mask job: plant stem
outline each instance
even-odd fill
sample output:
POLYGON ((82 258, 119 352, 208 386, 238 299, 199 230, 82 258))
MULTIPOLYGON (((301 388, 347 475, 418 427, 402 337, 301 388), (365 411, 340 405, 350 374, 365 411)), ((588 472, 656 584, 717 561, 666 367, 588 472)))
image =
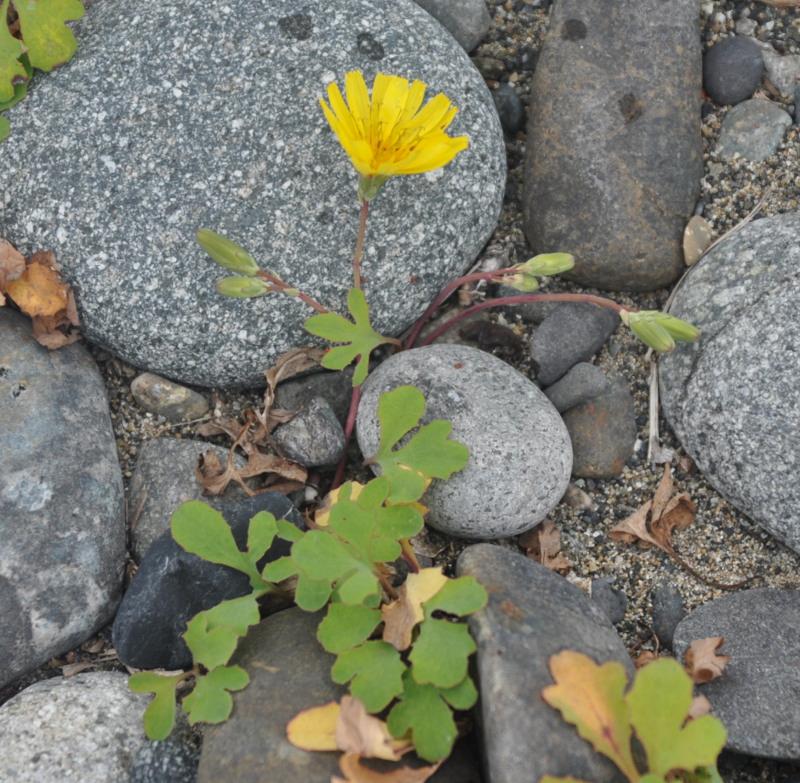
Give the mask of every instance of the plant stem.
MULTIPOLYGON (((631 309, 604 298, 588 294, 527 294, 499 299, 490 299, 467 308, 438 327, 422 341, 420 342, 419 347, 429 344, 458 322, 472 314, 492 307, 519 304, 538 301, 545 302, 579 302, 593 304, 615 310, 617 312, 631 309)), ((406 343, 406 349, 414 346, 410 338, 406 343)))
POLYGON ((369 201, 363 197, 361 201, 360 220, 356 246, 353 259, 354 288, 362 289, 362 280, 360 268, 368 213, 369 201))
POLYGON ((337 488, 341 485, 347 460, 347 452, 355 425, 356 417, 361 394, 361 386, 355 386, 353 389, 350 407, 344 431, 345 437, 345 448, 342 456, 337 466, 333 481, 329 491, 337 488))
POLYGON ((263 270, 259 270, 255 275, 268 281, 271 285, 271 290, 277 292, 286 294, 294 298, 298 298, 318 312, 324 314, 330 311, 308 295, 299 290, 290 286, 282 280, 268 273, 263 270))

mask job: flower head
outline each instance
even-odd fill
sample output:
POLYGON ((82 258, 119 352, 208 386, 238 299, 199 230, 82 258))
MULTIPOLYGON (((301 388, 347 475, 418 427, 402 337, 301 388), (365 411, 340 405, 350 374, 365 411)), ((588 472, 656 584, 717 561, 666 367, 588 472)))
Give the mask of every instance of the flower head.
POLYGON ((437 94, 422 108, 426 85, 417 79, 412 83, 401 77, 377 73, 370 96, 361 71, 346 73, 345 82, 346 103, 336 83, 331 83, 328 88, 329 105, 320 100, 326 118, 361 177, 360 192, 368 200, 373 197, 385 180, 394 175, 423 173, 443 166, 450 162, 458 152, 468 147, 467 136, 449 137, 445 131, 458 111, 443 94, 437 94))
POLYGON ((661 311, 634 311, 622 310, 619 314, 622 321, 629 326, 636 336, 651 348, 666 353, 674 349, 676 340, 684 342, 695 342, 699 339, 700 333, 698 329, 691 324, 661 311))

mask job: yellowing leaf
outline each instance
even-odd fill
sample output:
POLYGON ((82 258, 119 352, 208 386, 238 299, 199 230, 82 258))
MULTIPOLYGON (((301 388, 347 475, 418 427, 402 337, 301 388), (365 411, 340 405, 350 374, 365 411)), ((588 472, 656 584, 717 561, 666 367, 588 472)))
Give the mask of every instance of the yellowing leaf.
POLYGON ((354 753, 364 757, 396 761, 413 748, 410 742, 393 738, 389 732, 385 722, 367 713, 363 703, 352 696, 344 696, 341 701, 341 707, 335 729, 335 737, 337 748, 347 753, 354 753))
POLYGON ((54 316, 60 311, 66 309, 68 287, 61 279, 57 271, 45 263, 31 263, 19 278, 8 282, 6 288, 9 295, 23 312, 32 317, 37 316, 54 316))
POLYGON ((718 654, 716 650, 724 644, 724 637, 710 637, 692 641, 685 655, 685 667, 691 678, 695 684, 708 682, 720 676, 732 656, 718 654))
POLYGON ((384 624, 383 639, 400 651, 406 650, 411 644, 413 628, 423 620, 425 615, 422 605, 436 594, 448 580, 440 568, 426 568, 415 574, 410 574, 401 588, 399 598, 381 609, 384 624))
POLYGON ((543 689, 542 695, 546 702, 560 711, 566 721, 576 726, 580 736, 590 742, 597 751, 610 758, 630 780, 638 780, 639 774, 631 754, 630 743, 632 733, 628 708, 623 697, 627 679, 622 664, 611 662, 599 666, 587 656, 577 652, 566 650, 550 658, 550 669, 556 684, 543 689))
POLYGON ((440 763, 429 766, 414 768, 407 766, 398 766, 389 770, 381 771, 364 766, 361 762, 361 757, 356 754, 344 754, 340 759, 340 769, 346 778, 332 777, 332 783, 424 783, 439 769, 440 763))
MULTIPOLYGON (((24 257, 10 243, 3 239, 0 239, 0 306, 5 305, 5 294, 7 282, 19 279, 24 272, 26 267, 24 257)), ((1 32, 4 25, 0 25, 1 32)))
MULTIPOLYGON (((339 496, 344 486, 340 486, 332 490, 326 496, 315 512, 314 519, 314 523, 318 528, 326 527, 329 523, 331 507, 339 500, 339 496)), ((365 486, 361 483, 354 481, 349 483, 350 489, 349 499, 353 501, 357 499, 365 486)))
POLYGON ((340 712, 340 706, 338 702, 331 702, 325 705, 311 708, 300 713, 291 720, 287 726, 287 738, 291 744, 304 750, 313 751, 334 751, 339 749, 335 738, 335 734, 340 712))

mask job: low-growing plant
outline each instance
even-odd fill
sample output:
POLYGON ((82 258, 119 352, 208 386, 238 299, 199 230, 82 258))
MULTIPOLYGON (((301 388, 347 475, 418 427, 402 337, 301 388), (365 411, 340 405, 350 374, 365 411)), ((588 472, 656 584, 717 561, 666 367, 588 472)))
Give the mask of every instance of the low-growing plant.
MULTIPOLYGON (((84 5, 78 0, 2 0, 0 7, 0 112, 11 107, 25 97, 29 81, 35 68, 48 71, 70 60, 76 50, 77 42, 71 30, 65 26, 65 22, 80 19, 84 13, 84 5)), ((10 126, 6 117, 0 115, 0 142, 9 135, 10 126)))
MULTIPOLYGON (((193 670, 168 677, 140 672, 131 678, 132 689, 157 694, 144 719, 149 737, 164 738, 171 730, 178 684, 194 676, 195 690, 182 701, 191 723, 224 721, 233 707, 230 693, 246 686, 248 674, 229 663, 239 639, 259 620, 258 598, 293 579, 297 606, 310 612, 329 606, 316 634, 325 649, 337 656, 330 675, 335 682, 347 685, 369 713, 386 713, 388 733, 431 762, 447 757, 458 732, 452 711, 470 708, 478 694, 467 672, 467 659, 477 649, 462 619, 485 605, 486 591, 472 578, 449 579, 438 569, 419 569, 409 539, 422 529, 424 507, 419 502, 432 479, 445 480, 465 465, 469 454, 463 445, 448 439, 452 425, 440 420, 418 427, 426 403, 416 387, 402 387, 381 396, 377 412, 382 431, 378 452, 366 461, 382 474, 366 484, 342 483, 345 458, 338 466, 330 493, 317 512, 313 529, 305 532, 263 513, 251 520, 246 553, 239 551, 221 515, 201 503, 184 504, 171 519, 173 536, 186 550, 250 575, 252 594, 223 603, 191 619, 184 637, 194 659, 193 670), (292 542, 291 554, 258 570, 257 563, 276 536, 292 542), (387 564, 403 556, 413 570, 398 594, 388 575, 387 564)), ((614 309, 644 342, 661 350, 671 350, 675 340, 696 340, 698 331, 668 314, 636 311, 602 298, 583 294, 530 294, 538 288, 537 276, 557 274, 572 267, 572 257, 563 253, 543 254, 504 270, 469 274, 446 286, 403 342, 374 331, 362 287, 361 260, 369 205, 392 175, 421 173, 443 166, 469 145, 467 138, 446 135, 457 110, 444 95, 437 95, 421 109, 426 85, 378 73, 370 95, 361 73, 352 72, 345 79, 346 102, 335 83, 328 86, 328 104, 321 100, 324 113, 359 175, 360 224, 353 261, 353 286, 347 295, 348 318, 332 312, 271 269, 263 269, 249 253, 229 239, 203 228, 196 239, 211 258, 237 275, 220 280, 216 288, 224 296, 250 298, 277 292, 298 299, 317 311, 305 323, 306 331, 333 344, 321 361, 324 368, 340 370, 355 362, 352 401, 344 432, 348 441, 352 435, 362 382, 367 378, 370 356, 380 345, 402 350, 427 343, 469 313, 500 303, 507 305, 539 300, 587 302, 614 309), (461 285, 482 280, 515 286, 522 295, 473 305, 419 342, 420 331, 433 312, 461 285)), ((302 722, 292 734, 305 734, 308 723, 302 722)), ((312 740, 302 747, 330 749, 312 740)))

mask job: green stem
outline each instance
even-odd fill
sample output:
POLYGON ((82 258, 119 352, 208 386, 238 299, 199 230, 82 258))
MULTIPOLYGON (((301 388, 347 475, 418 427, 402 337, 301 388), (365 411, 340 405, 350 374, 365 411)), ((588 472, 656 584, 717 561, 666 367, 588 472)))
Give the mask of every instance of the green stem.
MULTIPOLYGON (((541 294, 528 294, 498 299, 490 299, 465 309, 438 327, 419 343, 419 347, 430 344, 442 334, 457 323, 472 314, 492 307, 521 304, 532 302, 579 302, 593 304, 611 309, 618 313, 625 310, 630 311, 631 309, 604 298, 588 294, 541 294)), ((410 339, 406 343, 406 349, 414 346, 410 339)))
POLYGON ((353 259, 354 288, 362 289, 362 280, 360 268, 368 214, 369 202, 366 198, 361 198, 360 220, 356 246, 353 259))

